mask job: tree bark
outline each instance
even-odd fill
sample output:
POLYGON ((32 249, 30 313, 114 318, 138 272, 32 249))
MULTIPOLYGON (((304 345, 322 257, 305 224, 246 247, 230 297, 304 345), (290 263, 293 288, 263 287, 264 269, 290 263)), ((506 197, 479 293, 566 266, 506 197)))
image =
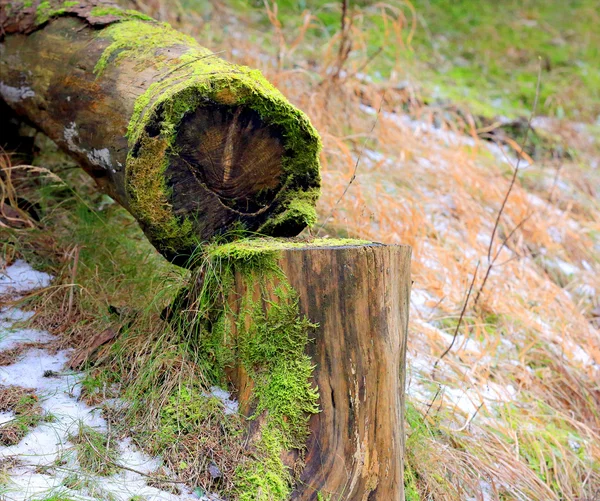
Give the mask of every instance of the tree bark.
MULTIPOLYGON (((403 475, 405 363, 410 287, 410 247, 372 244, 325 246, 316 243, 303 246, 292 244, 277 253, 277 264, 297 294, 300 312, 318 325, 312 340, 305 348, 314 366, 312 385, 318 388, 320 412, 312 415, 309 421, 310 432, 304 453, 298 450, 289 450, 281 456, 285 464, 296 471, 296 485, 290 498, 297 501, 337 500, 352 501, 399 501, 404 499, 403 475)), ((250 423, 250 445, 259 438, 265 415, 256 419, 255 382, 244 364, 236 364, 228 374, 237 392, 241 412, 254 418, 250 423)), ((247 281, 244 273, 236 271, 234 291, 228 298, 235 321, 231 325, 246 325, 251 320, 243 316, 242 298, 250 294, 259 301, 263 290, 262 307, 267 311, 271 300, 264 300, 264 282, 257 280, 247 281)), ((280 296, 276 283, 270 285, 270 299, 276 302, 280 296)))
POLYGON ((0 0, 0 98, 77 160, 96 181, 99 187, 126 208, 139 222, 149 239, 162 254, 180 264, 185 262, 198 244, 226 231, 239 228, 276 236, 293 236, 315 221, 315 206, 320 182, 318 167, 320 139, 304 114, 295 108, 255 70, 228 63, 187 36, 134 11, 125 11, 103 0, 33 2, 0 0))

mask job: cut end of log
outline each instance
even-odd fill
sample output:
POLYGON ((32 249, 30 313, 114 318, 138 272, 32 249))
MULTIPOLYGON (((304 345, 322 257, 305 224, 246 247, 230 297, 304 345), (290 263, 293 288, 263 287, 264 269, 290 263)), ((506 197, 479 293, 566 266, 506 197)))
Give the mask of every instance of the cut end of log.
POLYGON ((273 126, 266 125, 256 111, 248 108, 217 105, 212 104, 200 107, 185 116, 179 128, 175 142, 178 153, 171 155, 170 164, 173 170, 180 172, 179 187, 171 177, 171 185, 175 192, 189 190, 189 184, 196 184, 215 194, 224 205, 243 214, 256 214, 272 203, 280 185, 282 176, 284 149, 282 131, 273 126))
MULTIPOLYGON (((160 104, 148 118, 127 160, 127 184, 129 205, 159 250, 178 264, 184 263, 198 243, 210 240, 215 235, 223 235, 233 228, 261 233, 273 237, 292 237, 316 222, 315 205, 319 195, 320 179, 318 169, 318 139, 301 119, 297 122, 291 117, 294 126, 265 119, 249 104, 225 104, 203 99, 199 104, 190 104, 178 122, 169 109, 180 107, 176 96, 160 104), (182 244, 185 239, 186 221, 190 241, 182 244), (173 216, 181 222, 174 225, 173 216), (294 134, 301 137, 291 140, 294 134)), ((203 95, 194 95, 193 102, 203 95)))
POLYGON ((74 157, 107 193, 132 213, 156 248, 171 261, 185 266, 198 245, 220 235, 242 231, 285 237, 294 236, 316 221, 316 206, 320 184, 319 166, 320 138, 308 119, 256 70, 226 62, 188 36, 133 11, 125 11, 104 0, 87 0, 63 8, 63 3, 54 0, 25 7, 19 3, 10 12, 0 11, 1 44, 6 57, 0 63, 7 103, 74 157))

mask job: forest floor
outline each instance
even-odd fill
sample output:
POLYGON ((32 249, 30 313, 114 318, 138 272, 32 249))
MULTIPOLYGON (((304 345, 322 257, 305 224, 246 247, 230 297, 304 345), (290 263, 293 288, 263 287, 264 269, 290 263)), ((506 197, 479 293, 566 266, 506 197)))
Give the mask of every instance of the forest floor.
MULTIPOLYGON (((126 438, 117 439, 113 445, 106 443, 111 435, 109 422, 102 417, 103 409, 82 397, 82 383, 85 379, 84 372, 70 370, 69 363, 75 351, 70 348, 61 348, 57 338, 45 331, 23 326, 35 313, 12 306, 0 308, 0 449, 0 498, 8 500, 52 499, 124 501, 146 499, 170 501, 202 498, 194 495, 182 484, 172 484, 168 490, 156 480, 162 473, 160 460, 145 455, 126 438)), ((36 271, 23 261, 19 259, 5 269, 0 277, 0 303, 14 303, 22 295, 51 285, 52 277, 45 273, 36 271)), ((118 399, 103 399, 103 404, 113 408, 125 403, 118 399)))
MULTIPOLYGON (((320 221, 311 232, 320 236, 345 236, 413 246, 413 281, 408 353, 407 456, 405 483, 408 500, 550 500, 592 501, 600 498, 600 100, 598 14, 589 0, 565 8, 562 3, 537 0, 499 5, 488 2, 359 2, 341 23, 341 3, 317 1, 267 3, 182 1, 172 2, 137 2, 149 13, 175 25, 230 60, 258 68, 309 116, 323 137, 323 193, 319 203, 320 221)), ((12 189, 37 204, 41 224, 19 215, 21 228, 0 227, 5 269, 23 260, 54 277, 52 284, 22 297, 15 307, 37 312, 28 325, 56 336, 55 349, 64 350, 111 328, 120 334, 116 344, 98 349, 81 382, 99 406, 105 397, 134 402, 143 393, 145 409, 135 409, 136 422, 114 434, 121 439, 126 435, 151 458, 160 454, 171 475, 185 481, 190 489, 229 493, 235 451, 204 438, 202 445, 183 434, 178 448, 165 444, 160 431, 168 417, 161 410, 181 385, 167 374, 188 370, 189 360, 179 352, 179 344, 160 335, 160 311, 186 279, 185 273, 163 261, 147 243, 133 220, 110 200, 97 194, 83 173, 39 135, 34 139, 41 150, 24 177, 15 169, 12 189), (134 359, 153 342, 162 344, 162 357, 140 356, 144 364, 152 362, 151 375, 134 359), (154 394, 150 389, 156 380, 167 390, 154 394)), ((212 420, 193 417, 206 425, 206 434, 216 433, 212 420)), ((17 365, 32 353, 23 351, 17 365)))

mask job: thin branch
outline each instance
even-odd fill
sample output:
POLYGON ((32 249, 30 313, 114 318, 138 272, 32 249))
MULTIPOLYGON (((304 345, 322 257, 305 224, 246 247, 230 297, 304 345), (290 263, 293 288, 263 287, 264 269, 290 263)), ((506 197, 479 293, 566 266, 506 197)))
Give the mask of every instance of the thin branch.
POLYGON ((378 48, 375 52, 368 57, 365 62, 361 65, 351 74, 346 78, 350 79, 354 77, 359 73, 363 71, 377 56, 383 52, 384 47, 383 46, 378 48))
POLYGON ((434 364, 432 372, 432 379, 435 379, 435 372, 437 367, 439 363, 450 351, 454 345, 465 314, 474 285, 477 275, 480 264, 478 260, 468 291, 467 296, 462 308, 457 325, 454 332, 452 341, 446 350, 442 354, 434 364))
MULTIPOLYGON (((476 306, 483 291, 492 270, 496 266, 496 262, 500 255, 502 250, 506 247, 508 242, 512 237, 524 224, 528 220, 529 220, 533 213, 530 213, 515 226, 503 240, 501 245, 492 259, 488 264, 484 278, 479 288, 473 303, 474 306, 476 306)), ((515 259, 517 259, 522 256, 516 255, 506 260, 497 266, 502 266, 515 259)))
POLYGON ((433 398, 429 404, 426 412, 423 417, 423 419, 424 421, 427 417, 432 407, 440 393, 442 389, 442 386, 439 384, 436 392, 433 398))
POLYGON ((477 415, 484 404, 484 402, 482 402, 477 408, 474 413, 470 416, 462 427, 454 431, 458 432, 461 432, 465 430, 470 424, 477 415))
POLYGON ((373 132, 378 122, 379 118, 383 105, 385 101, 385 92, 384 90, 381 100, 379 108, 378 108, 375 120, 370 130, 368 135, 366 136, 362 146, 361 152, 358 157, 354 167, 353 173, 349 181, 342 194, 334 205, 330 213, 319 228, 317 232, 317 237, 324 227, 334 214, 337 207, 340 203, 344 197, 355 180, 357 175, 358 168, 363 155, 366 148, 367 141, 371 138, 373 132))
MULTIPOLYGON (((497 215, 492 232, 488 249, 488 262, 491 261, 492 248, 498 227, 509 197, 515 184, 519 172, 522 155, 519 154, 510 184, 497 215)), ((522 144, 521 150, 524 151, 527 143, 532 122, 536 112, 540 91, 541 76, 542 68, 541 60, 540 58, 536 87, 536 91, 532 110, 527 125, 522 144)))
POLYGON ((533 213, 530 213, 518 223, 508 235, 504 238, 502 243, 494 257, 492 263, 496 261, 499 256, 501 252, 508 242, 517 231, 532 217, 533 213))

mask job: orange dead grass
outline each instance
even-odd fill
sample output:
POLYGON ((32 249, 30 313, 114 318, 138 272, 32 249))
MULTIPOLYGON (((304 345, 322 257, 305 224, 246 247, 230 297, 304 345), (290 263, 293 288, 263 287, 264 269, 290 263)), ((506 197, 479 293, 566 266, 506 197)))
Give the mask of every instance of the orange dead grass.
MULTIPOLYGON (((424 415, 426 424, 435 431, 407 452, 421 499, 481 499, 578 500, 593 496, 600 487, 600 334, 586 315, 595 304, 600 286, 600 213, 596 190, 600 183, 600 172, 590 167, 600 152, 600 143, 584 126, 557 122, 547 127, 578 151, 577 159, 547 157, 536 162, 523 152, 522 172, 508 199, 491 254, 500 253, 476 308, 468 307, 466 320, 459 330, 460 340, 441 363, 434 382, 431 377, 432 365, 448 345, 477 261, 486 267, 489 240, 497 213, 508 188, 516 154, 521 151, 520 138, 511 139, 504 148, 478 139, 473 119, 462 110, 420 106, 417 91, 400 87, 392 80, 377 85, 352 75, 368 61, 367 51, 353 24, 352 35, 357 56, 346 62, 345 78, 326 78, 336 68, 341 32, 333 36, 318 62, 303 61, 294 34, 286 39, 271 10, 272 32, 258 34, 249 22, 237 21, 250 37, 232 37, 213 48, 235 54, 235 61, 259 68, 296 104, 308 114, 323 137, 323 192, 319 207, 323 234, 343 234, 385 242, 412 245, 414 289, 409 352, 411 404, 424 415), (276 54, 294 54, 294 58, 263 56, 272 43, 276 54), (356 171, 357 175, 341 201, 337 203, 356 171)), ((298 22, 300 36, 306 32, 306 16, 298 22)), ((478 293, 483 276, 480 272, 473 290, 478 293)))
MULTIPOLYGON (((192 14, 167 7, 169 3, 155 0, 140 7, 199 38, 201 42, 236 62, 259 68, 293 102, 308 114, 323 137, 323 193, 318 206, 322 221, 314 229, 322 235, 344 235, 412 246, 414 279, 409 346, 409 401, 427 432, 422 434, 411 422, 407 457, 420 499, 451 500, 591 500, 600 490, 600 332, 590 321, 590 312, 597 307, 600 288, 600 204, 598 200, 600 140, 590 126, 541 119, 537 126, 556 135, 578 153, 572 157, 534 159, 523 153, 523 168, 506 204, 491 254, 499 256, 483 290, 481 271, 474 282, 474 294, 481 292, 476 308, 469 306, 456 343, 432 376, 433 365, 450 343, 477 261, 485 271, 490 237, 500 207, 508 189, 520 138, 510 139, 508 148, 478 139, 475 121, 465 110, 422 105, 417 90, 394 80, 374 84, 360 74, 367 73, 371 55, 362 35, 359 16, 344 32, 334 33, 317 58, 305 58, 302 46, 307 30, 317 22, 307 11, 294 27, 283 30, 274 5, 267 4, 272 30, 264 31, 216 2, 211 26, 229 26, 227 38, 192 14), (352 53, 339 60, 344 36, 352 37, 352 53)), ((388 43, 396 43, 400 50, 409 45, 415 16, 409 4, 379 5, 386 22, 388 43)))

